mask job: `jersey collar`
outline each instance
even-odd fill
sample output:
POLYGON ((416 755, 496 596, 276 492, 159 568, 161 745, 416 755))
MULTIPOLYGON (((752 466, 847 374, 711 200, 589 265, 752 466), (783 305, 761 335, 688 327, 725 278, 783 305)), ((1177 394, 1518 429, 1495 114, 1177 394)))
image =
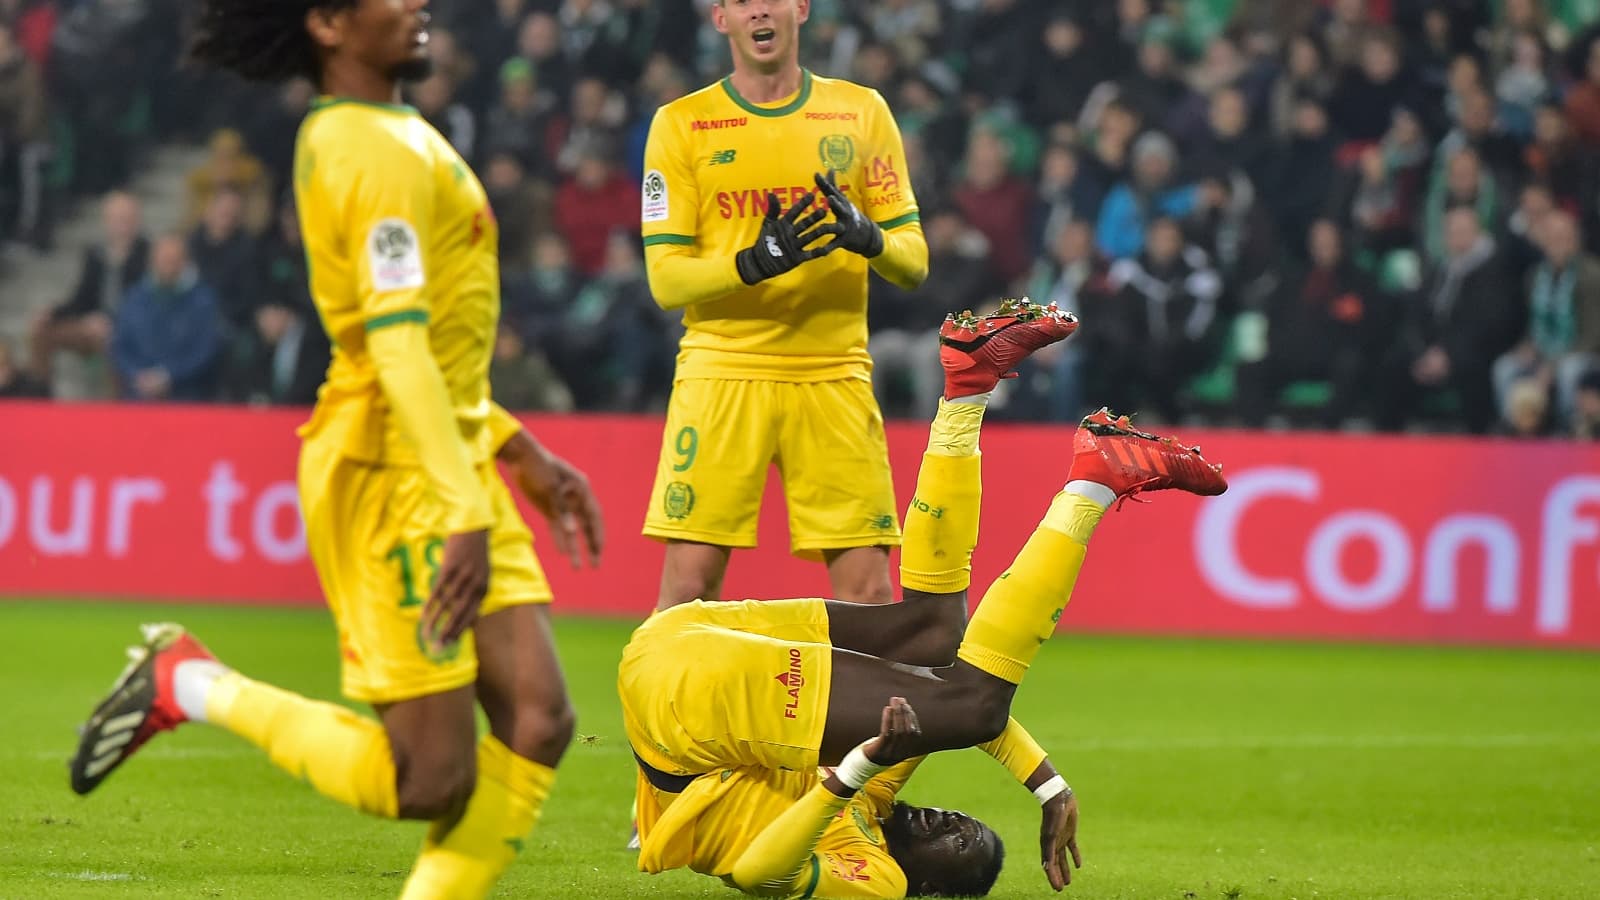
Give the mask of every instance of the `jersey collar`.
POLYGON ((762 117, 782 117, 799 110, 809 99, 812 89, 812 74, 806 69, 802 68, 802 82, 799 92, 793 100, 779 107, 765 107, 754 104, 742 96, 733 85, 730 76, 723 79, 721 84, 725 92, 732 101, 742 109, 750 114, 762 117))
POLYGON ((355 105, 409 115, 419 113, 416 108, 406 104, 384 103, 362 100, 354 98, 323 95, 315 98, 310 105, 310 111, 317 111, 339 105, 355 105))

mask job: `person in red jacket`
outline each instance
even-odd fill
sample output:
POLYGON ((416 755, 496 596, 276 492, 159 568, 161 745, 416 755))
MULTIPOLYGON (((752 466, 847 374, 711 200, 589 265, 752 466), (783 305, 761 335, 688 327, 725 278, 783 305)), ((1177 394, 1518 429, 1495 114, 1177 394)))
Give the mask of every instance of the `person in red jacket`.
POLYGON ((604 266, 607 240, 612 232, 618 230, 630 231, 636 228, 640 205, 638 183, 626 177, 615 167, 609 142, 593 140, 571 177, 558 188, 555 204, 555 224, 567 240, 578 269, 588 277, 596 276, 604 266))

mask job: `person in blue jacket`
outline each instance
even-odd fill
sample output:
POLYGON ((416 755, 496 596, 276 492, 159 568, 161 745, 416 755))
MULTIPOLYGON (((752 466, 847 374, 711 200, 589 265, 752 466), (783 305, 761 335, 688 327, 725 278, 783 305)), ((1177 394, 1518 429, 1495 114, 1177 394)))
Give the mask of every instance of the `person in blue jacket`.
POLYGON ((217 365, 224 342, 224 326, 213 291, 199 279, 182 235, 165 235, 153 246, 149 275, 130 289, 116 313, 110 349, 124 396, 131 400, 197 402, 212 400, 216 390, 217 365))

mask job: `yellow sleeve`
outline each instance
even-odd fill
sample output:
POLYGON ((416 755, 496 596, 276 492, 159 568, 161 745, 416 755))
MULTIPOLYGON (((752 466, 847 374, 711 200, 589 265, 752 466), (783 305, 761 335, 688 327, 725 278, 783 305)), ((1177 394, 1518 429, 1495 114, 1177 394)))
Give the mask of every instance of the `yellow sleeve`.
POLYGON ((907 896, 907 882, 903 871, 884 845, 875 845, 865 840, 857 840, 846 849, 834 849, 816 854, 813 858, 816 862, 816 882, 809 895, 800 895, 822 898, 903 898, 907 896))
POLYGON ((1018 782, 1025 784, 1048 755, 1043 749, 1019 722, 1013 718, 1009 718, 1006 728, 998 738, 979 746, 982 750, 1004 766, 1018 782))
POLYGON ((356 274, 357 298, 365 326, 366 346, 392 414, 415 446, 419 462, 439 500, 450 510, 444 527, 449 534, 488 528, 494 521, 489 497, 474 469, 472 455, 458 424, 448 387, 434 355, 428 334, 427 263, 427 229, 433 218, 433 173, 413 149, 395 140, 382 147, 364 146, 360 153, 341 153, 337 170, 344 181, 344 232, 357 246, 351 254, 356 274))
POLYGON ((488 430, 492 452, 497 455, 507 442, 523 430, 521 423, 510 413, 498 404, 491 401, 489 414, 484 427, 488 430))
POLYGON ((729 877, 738 888, 747 893, 769 896, 787 896, 802 889, 805 879, 815 883, 819 867, 815 851, 825 830, 839 812, 849 804, 851 798, 840 798, 819 783, 772 820, 748 846, 734 865, 729 877))
POLYGON ((886 817, 893 806, 897 795, 926 757, 915 757, 892 767, 869 780, 859 793, 859 797, 868 804, 871 812, 877 818, 886 817))
POLYGON ((664 309, 671 310, 722 297, 744 286, 732 257, 722 258, 703 258, 696 255, 693 246, 663 242, 653 243, 648 236, 645 240, 645 255, 648 282, 657 304, 664 309))
POLYGON ((872 269, 891 283, 908 290, 916 288, 926 279, 928 271, 928 249, 920 224, 920 214, 907 169, 902 137, 891 112, 880 94, 873 90, 870 111, 871 152, 865 166, 862 194, 865 214, 881 227, 884 234, 884 251, 870 261, 872 269))
POLYGON ((684 130, 685 119, 670 106, 658 108, 648 133, 641 190, 641 232, 646 255, 647 278, 655 300, 663 309, 674 309, 727 295, 745 285, 738 275, 734 256, 701 257, 697 252, 700 200, 691 151, 684 130))

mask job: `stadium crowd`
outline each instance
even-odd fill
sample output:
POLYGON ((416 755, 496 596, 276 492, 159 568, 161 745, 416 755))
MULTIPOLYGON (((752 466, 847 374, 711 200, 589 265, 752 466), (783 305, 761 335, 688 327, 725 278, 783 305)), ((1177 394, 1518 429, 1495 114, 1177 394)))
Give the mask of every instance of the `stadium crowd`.
MULTIPOLYGON (((875 86, 890 102, 902 130, 934 276, 909 294, 874 278, 869 310, 876 385, 887 415, 926 416, 941 388, 933 337, 940 313, 1022 293, 1078 311, 1086 325, 1075 340, 1034 357, 991 414, 1021 420, 1075 421, 1091 398, 1159 418, 1251 425, 1375 426, 1600 438, 1600 0, 881 0, 868 4, 814 0, 802 47, 809 69, 875 86)), ((309 403, 329 352, 308 296, 290 188, 294 131, 314 92, 303 82, 272 93, 180 66, 182 7, 173 0, 0 0, 0 236, 46 245, 56 211, 87 199, 100 201, 104 228, 69 295, 40 314, 25 352, 0 351, 0 394, 47 394, 54 353, 104 355, 116 393, 130 400, 309 403), (155 146, 205 141, 208 159, 187 178, 183 232, 147 235, 136 198, 119 190, 155 146)), ((664 407, 680 328, 649 296, 638 238, 643 141, 655 108, 727 73, 726 44, 706 25, 708 0, 440 0, 433 4, 435 73, 407 98, 480 172, 500 224, 504 317, 492 379, 501 403, 528 410, 655 410, 664 407)))

